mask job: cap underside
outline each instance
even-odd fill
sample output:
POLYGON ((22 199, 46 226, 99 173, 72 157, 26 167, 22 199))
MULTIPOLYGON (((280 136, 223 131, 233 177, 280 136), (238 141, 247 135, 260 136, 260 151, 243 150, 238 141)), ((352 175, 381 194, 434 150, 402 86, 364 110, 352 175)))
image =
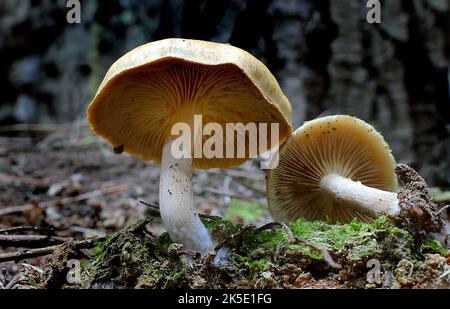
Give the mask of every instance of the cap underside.
MULTIPOLYGON (((192 127, 194 115, 201 115, 203 124, 214 122, 219 124, 223 129, 223 139, 215 132, 217 140, 221 140, 224 155, 227 144, 234 144, 236 139, 234 131, 226 132, 225 123, 256 123, 268 123, 267 140, 270 146, 270 123, 279 123, 281 142, 290 134, 291 128, 275 105, 268 102, 241 69, 233 64, 208 65, 190 62, 177 58, 169 57, 125 71, 117 75, 106 84, 88 108, 88 118, 94 131, 106 139, 115 147, 123 145, 126 152, 160 163, 163 145, 171 138, 171 128, 176 123, 186 123, 192 127)), ((241 164, 249 158, 247 151, 245 158, 193 158, 193 166, 198 168, 221 167, 229 167, 241 164)), ((203 135, 203 142, 211 136, 203 135)), ((248 138, 246 138, 246 148, 248 148, 248 138)))
POLYGON ((334 173, 361 183, 370 187, 388 191, 396 191, 398 186, 395 171, 395 161, 388 146, 381 135, 370 125, 354 117, 341 115, 320 118, 306 123, 295 131, 281 148, 278 168, 269 171, 268 180, 268 200, 270 209, 275 219, 282 221, 292 221, 301 217, 313 220, 327 219, 333 222, 348 222, 355 218, 362 220, 370 220, 368 216, 353 209, 332 198, 320 189, 320 182, 324 176, 334 173))

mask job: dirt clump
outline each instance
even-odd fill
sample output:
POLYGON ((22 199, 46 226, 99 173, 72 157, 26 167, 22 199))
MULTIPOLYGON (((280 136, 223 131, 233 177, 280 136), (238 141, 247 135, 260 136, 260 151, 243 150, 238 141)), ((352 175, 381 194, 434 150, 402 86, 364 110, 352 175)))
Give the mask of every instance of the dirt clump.
POLYGON ((438 232, 443 229, 444 222, 442 217, 438 210, 438 206, 432 199, 429 194, 428 186, 423 178, 413 169, 407 165, 403 164, 398 164, 396 168, 396 172, 399 178, 401 184, 401 188, 398 194, 399 203, 401 208, 401 211, 399 216, 401 224, 408 230, 419 238, 423 238, 425 233, 438 232))
POLYGON ((207 256, 203 258, 191 252, 184 251, 180 244, 172 243, 166 233, 154 239, 145 232, 145 226, 150 220, 145 220, 113 235, 101 245, 102 250, 83 272, 84 287, 95 288, 248 288, 411 288, 427 286, 445 286, 450 280, 449 271, 448 252, 435 241, 429 240, 419 250, 415 244, 414 237, 407 231, 397 227, 385 216, 368 223, 356 221, 346 224, 330 224, 326 222, 299 220, 288 225, 292 232, 298 238, 325 248, 334 261, 340 265, 341 269, 331 268, 324 258, 322 252, 300 242, 292 243, 284 228, 274 225, 270 230, 263 230, 252 227, 235 226, 219 219, 207 219, 205 223, 219 242, 229 238, 225 246, 228 253, 227 258, 218 263, 207 256), (377 280, 371 280, 367 274, 378 271, 377 280))

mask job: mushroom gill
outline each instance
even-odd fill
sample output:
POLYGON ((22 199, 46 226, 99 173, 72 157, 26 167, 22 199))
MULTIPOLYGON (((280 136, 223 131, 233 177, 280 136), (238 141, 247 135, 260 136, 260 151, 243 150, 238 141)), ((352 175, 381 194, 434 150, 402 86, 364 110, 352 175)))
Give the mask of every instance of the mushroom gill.
POLYGON ((397 191, 397 181, 395 173, 395 161, 388 146, 381 135, 370 125, 356 118, 344 115, 339 115, 320 118, 306 123, 295 131, 281 148, 278 167, 270 171, 268 177, 268 200, 271 211, 275 219, 292 221, 302 217, 314 220, 319 219, 328 219, 332 221, 348 222, 355 218, 368 221, 372 216, 371 211, 361 208, 357 203, 353 203, 340 192, 324 188, 326 176, 335 175, 370 188, 386 191, 397 191))

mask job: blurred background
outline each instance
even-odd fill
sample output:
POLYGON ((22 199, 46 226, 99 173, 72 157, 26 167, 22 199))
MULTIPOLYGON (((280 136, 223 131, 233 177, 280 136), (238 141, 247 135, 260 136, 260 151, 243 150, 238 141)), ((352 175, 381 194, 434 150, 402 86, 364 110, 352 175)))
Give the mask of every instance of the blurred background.
MULTIPOLYGON (((229 43, 249 51, 265 63, 277 78, 293 106, 293 127, 298 127, 305 121, 325 114, 344 113, 360 117, 376 126, 390 144, 397 160, 413 165, 434 186, 450 186, 450 138, 449 63, 450 21, 448 0, 400 0, 380 1, 382 22, 378 24, 369 24, 366 20, 366 0, 331 1, 327 0, 155 0, 142 1, 136 0, 81 1, 81 24, 69 24, 66 19, 66 0, 0 0, 0 127, 18 124, 65 124, 84 121, 86 107, 109 66, 122 54, 143 43, 169 37, 182 37, 229 43)), ((14 127, 1 129, 3 134, 12 134, 14 127)))
MULTIPOLYGON (((295 129, 306 120, 329 114, 344 113, 362 118, 375 126, 390 144, 397 161, 412 165, 424 176, 443 206, 450 197, 450 141, 449 59, 450 45, 450 16, 448 0, 397 0, 381 1, 381 24, 369 24, 366 19, 367 9, 365 0, 188 0, 135 0, 81 1, 81 23, 68 23, 66 17, 73 4, 67 9, 67 0, 0 0, 0 209, 13 206, 27 206, 20 211, 24 216, 6 211, 0 217, 0 227, 24 224, 54 226, 64 229, 69 227, 80 233, 114 231, 143 216, 146 209, 138 199, 157 204, 159 166, 123 154, 115 155, 107 143, 91 134, 85 119, 86 108, 109 66, 124 53, 143 43, 170 37, 190 38, 230 43, 250 52, 265 63, 277 78, 293 107, 293 125, 295 129)), ((265 176, 255 163, 250 162, 234 170, 196 171, 195 196, 200 212, 224 215, 240 223, 270 220, 265 199, 265 176)))
MULTIPOLYGON (((450 203, 450 95, 449 90, 450 16, 448 0, 381 0, 381 24, 368 24, 366 0, 110 0, 105 1, 81 0, 81 23, 68 23, 66 17, 76 0, 0 0, 0 235, 12 227, 32 226, 51 230, 59 237, 80 239, 113 233, 149 214, 155 214, 154 210, 138 201, 158 205, 159 166, 125 154, 114 154, 109 144, 92 134, 85 120, 87 107, 108 68, 117 58, 138 45, 163 38, 180 37, 230 43, 248 51, 264 62, 276 77, 293 107, 293 127, 297 128, 306 120, 325 115, 343 113, 359 117, 374 125, 389 143, 398 162, 410 164, 419 171, 432 188, 432 194, 441 207, 450 203)), ((235 169, 212 169, 193 173, 195 203, 200 213, 221 216, 234 223, 259 225, 271 221, 265 197, 265 174, 257 162, 249 162, 235 169)), ((26 263, 0 263, 0 283, 24 270, 43 272, 47 259, 42 257, 32 261, 33 267, 26 263)), ((14 251, 16 247, 30 248, 30 244, 4 242, 0 243, 0 253, 14 251)), ((156 235, 162 231, 160 221, 156 217, 147 228, 156 235)), ((437 239, 448 248, 449 225, 437 239)), ((30 288, 30 284, 19 280, 14 285, 30 288)))

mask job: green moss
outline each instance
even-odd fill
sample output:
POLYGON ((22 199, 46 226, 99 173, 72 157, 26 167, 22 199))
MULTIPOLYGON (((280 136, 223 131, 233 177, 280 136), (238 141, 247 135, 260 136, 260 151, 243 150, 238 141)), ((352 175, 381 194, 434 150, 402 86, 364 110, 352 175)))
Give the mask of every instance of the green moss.
POLYGON ((101 254, 103 251, 105 243, 107 241, 112 237, 108 236, 107 236, 105 240, 97 242, 96 246, 90 249, 90 251, 94 256, 96 258, 101 255, 101 254))
MULTIPOLYGON (((385 217, 381 217, 369 223, 357 221, 355 220, 348 224, 331 224, 321 221, 309 221, 301 219, 288 225, 295 236, 302 240, 310 242, 323 247, 330 251, 336 252, 348 247, 351 244, 350 250, 353 258, 358 258, 373 255, 380 251, 380 244, 373 240, 381 236, 386 237, 390 235, 398 239, 403 239, 407 242, 412 241, 412 237, 405 231, 396 227, 385 217)), ((245 242, 249 250, 257 248, 262 248, 268 251, 274 251, 281 243, 286 249, 298 251, 313 259, 321 259, 322 257, 318 251, 302 243, 291 243, 287 232, 282 228, 277 228, 270 231, 255 232, 245 237, 245 242)))
POLYGON ((38 283, 35 278, 31 277, 33 278, 31 278, 28 280, 30 285, 34 287, 37 287, 38 285, 38 283))
POLYGON ((249 273, 250 277, 254 277, 255 275, 265 271, 268 270, 269 265, 271 264, 271 260, 267 258, 258 259, 254 259, 250 257, 238 255, 234 255, 232 259, 233 264, 241 269, 246 269, 249 273))
POLYGON ((379 233, 383 233, 405 238, 412 240, 412 237, 406 232, 396 227, 385 217, 381 217, 369 223, 354 220, 348 224, 330 224, 320 221, 307 221, 301 220, 291 223, 290 227, 294 234, 302 239, 321 245, 330 250, 341 250, 351 241, 355 242, 361 245, 366 243, 379 233))
MULTIPOLYGON (((225 285, 213 285, 225 287, 231 282, 246 282, 250 284, 259 280, 263 272, 269 271, 275 274, 284 267, 307 270, 312 272, 326 264, 320 251, 305 242, 324 247, 344 269, 351 269, 356 276, 361 276, 367 272, 366 261, 372 258, 377 258, 382 262, 384 268, 390 267, 394 268, 403 259, 414 261, 420 259, 415 257, 414 252, 420 257, 420 252, 416 249, 413 237, 408 232, 396 227, 387 217, 381 217, 371 222, 362 222, 355 220, 347 224, 332 224, 328 222, 300 220, 288 224, 289 229, 300 241, 292 241, 287 230, 281 226, 275 224, 269 229, 262 230, 251 226, 236 226, 225 220, 218 218, 202 220, 218 243, 227 238, 225 246, 230 253, 227 265, 216 265, 201 257, 184 252, 182 246, 171 241, 166 232, 157 238, 150 238, 143 232, 144 220, 114 235, 95 249, 96 259, 87 270, 94 282, 103 282, 107 280, 115 286, 160 288, 165 287, 183 287, 202 286, 203 282, 218 284, 218 280, 224 280, 225 285)), ((449 253, 436 241, 425 241, 422 251, 435 252, 443 255, 449 253)), ((288 271, 283 274, 290 275, 292 271, 288 271)))
POLYGON ((170 269, 170 271, 168 272, 164 272, 159 274, 160 280, 165 280, 166 282, 164 283, 166 286, 172 284, 177 283, 182 280, 185 276, 188 270, 187 264, 181 263, 174 269, 170 269))
POLYGON ((360 244, 353 246, 350 247, 346 255, 346 258, 348 262, 357 262, 362 260, 365 258, 373 257, 382 254, 382 246, 380 246, 376 239, 373 239, 369 240, 363 244, 360 244))
POLYGON ((86 269, 90 266, 95 262, 100 259, 104 251, 105 245, 105 243, 111 239, 111 235, 106 235, 105 240, 99 241, 97 242, 95 247, 91 248, 90 251, 93 255, 93 257, 89 260, 84 261, 80 266, 82 271, 86 269))
POLYGON ((172 239, 171 241, 170 237, 166 231, 165 233, 161 234, 161 236, 154 240, 153 245, 154 247, 152 251, 152 256, 157 260, 161 262, 163 262, 166 258, 167 249, 172 243, 172 239))
POLYGON ((441 255, 446 256, 450 254, 450 251, 443 247, 441 243, 439 241, 435 240, 425 240, 423 244, 423 248, 422 251, 428 253, 436 253, 441 255))
POLYGON ((208 230, 213 231, 219 229, 223 231, 227 231, 231 233, 235 232, 239 230, 239 228, 234 225, 230 222, 229 221, 225 221, 218 217, 216 218, 206 219, 202 219, 202 221, 205 225, 208 230))
POLYGON ((257 221, 263 217, 268 212, 267 207, 259 203, 251 202, 247 202, 240 200, 233 199, 228 206, 228 208, 224 216, 225 220, 231 221, 234 219, 238 218, 242 220, 244 224, 249 224, 257 221))
POLYGON ((217 218, 212 219, 204 219, 202 220, 206 227, 211 233, 212 237, 218 242, 220 242, 225 238, 228 236, 239 232, 242 227, 233 225, 231 222, 223 220, 219 218, 217 218))

